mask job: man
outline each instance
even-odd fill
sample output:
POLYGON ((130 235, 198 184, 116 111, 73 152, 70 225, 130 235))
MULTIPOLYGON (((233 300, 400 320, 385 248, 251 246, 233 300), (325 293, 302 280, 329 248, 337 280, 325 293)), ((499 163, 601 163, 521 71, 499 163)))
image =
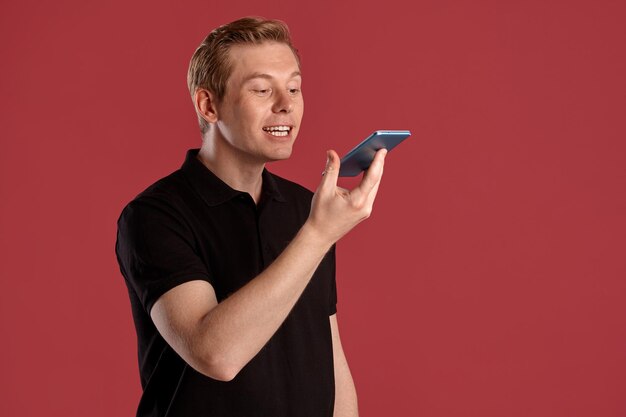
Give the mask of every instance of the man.
POLYGON ((335 258, 334 243, 370 214, 382 174, 385 151, 380 151, 358 187, 351 191, 337 187, 339 159, 335 151, 328 151, 326 169, 315 195, 298 185, 269 173, 264 167, 267 162, 289 158, 303 116, 302 78, 298 56, 283 22, 246 17, 212 31, 193 55, 187 79, 202 131, 202 148, 189 151, 181 169, 153 184, 125 208, 118 222, 117 257, 128 287, 138 339, 139 364, 143 391, 137 416, 198 416, 277 417, 358 416, 356 391, 340 342, 336 316, 335 258))

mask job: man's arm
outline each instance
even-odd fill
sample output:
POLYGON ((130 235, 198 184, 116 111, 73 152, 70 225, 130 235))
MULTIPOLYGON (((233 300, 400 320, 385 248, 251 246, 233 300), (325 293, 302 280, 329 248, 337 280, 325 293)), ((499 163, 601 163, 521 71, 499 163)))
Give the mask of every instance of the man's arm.
POLYGON ((358 407, 357 394, 353 380, 341 343, 336 314, 329 317, 332 335, 333 351, 335 386, 335 396, 334 417, 358 417, 358 407))
POLYGON ((284 251, 270 266, 240 289, 218 304, 212 286, 206 281, 191 281, 173 288, 158 299, 150 313, 157 328, 164 338, 185 361, 198 371, 212 378, 225 381, 232 380, 237 374, 263 347, 283 322, 300 296, 323 257, 333 244, 360 222, 370 215, 383 170, 385 150, 378 152, 372 164, 357 187, 350 191, 337 187, 339 156, 333 151, 329 152, 325 174, 313 198, 311 212, 305 224, 284 251))

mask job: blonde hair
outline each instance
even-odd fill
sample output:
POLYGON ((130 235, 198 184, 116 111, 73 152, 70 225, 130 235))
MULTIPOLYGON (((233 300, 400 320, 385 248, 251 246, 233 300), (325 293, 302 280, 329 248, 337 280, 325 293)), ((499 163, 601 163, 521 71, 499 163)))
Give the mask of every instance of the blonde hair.
MULTIPOLYGON (((288 27, 284 22, 277 20, 271 20, 258 17, 244 17, 215 29, 204 39, 191 58, 187 76, 187 81, 192 100, 195 102, 195 94, 198 89, 205 89, 212 92, 219 101, 224 97, 227 81, 232 71, 232 63, 229 59, 229 50, 231 46, 239 44, 260 44, 264 42, 277 42, 287 44, 293 52, 299 66, 300 62, 298 51, 292 44, 288 27)), ((201 133, 205 133, 208 128, 208 123, 198 115, 201 133)))

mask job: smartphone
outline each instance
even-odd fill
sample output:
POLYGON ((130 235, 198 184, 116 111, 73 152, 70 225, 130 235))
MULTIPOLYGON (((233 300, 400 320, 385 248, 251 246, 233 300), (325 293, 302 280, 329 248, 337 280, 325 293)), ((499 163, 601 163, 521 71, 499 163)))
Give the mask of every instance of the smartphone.
POLYGON ((411 135, 410 131, 406 130, 378 130, 373 133, 343 157, 341 161, 339 176, 350 177, 358 175, 361 172, 368 169, 372 162, 376 152, 384 147, 389 151, 411 135))

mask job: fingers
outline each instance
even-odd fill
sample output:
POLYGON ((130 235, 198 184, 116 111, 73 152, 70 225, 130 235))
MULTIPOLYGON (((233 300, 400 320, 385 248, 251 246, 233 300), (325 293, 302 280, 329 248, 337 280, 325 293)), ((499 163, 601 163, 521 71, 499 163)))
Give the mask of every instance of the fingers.
POLYGON ((365 195, 369 195, 379 183, 382 177, 384 164, 384 160, 387 153, 387 150, 383 148, 378 151, 377 152, 372 163, 368 169, 365 173, 363 178, 360 184, 355 190, 357 190, 365 195))
POLYGON ((327 153, 327 164, 318 188, 313 197, 310 215, 307 221, 312 227, 328 237, 334 242, 351 230, 356 224, 369 217, 381 179, 386 150, 378 151, 371 165, 359 185, 351 191, 337 186, 340 165, 341 163, 336 151, 330 150, 327 153))
POLYGON ((366 199, 366 206, 371 207, 373 207, 374 202, 381 182, 379 180, 374 187, 367 196, 366 199))

